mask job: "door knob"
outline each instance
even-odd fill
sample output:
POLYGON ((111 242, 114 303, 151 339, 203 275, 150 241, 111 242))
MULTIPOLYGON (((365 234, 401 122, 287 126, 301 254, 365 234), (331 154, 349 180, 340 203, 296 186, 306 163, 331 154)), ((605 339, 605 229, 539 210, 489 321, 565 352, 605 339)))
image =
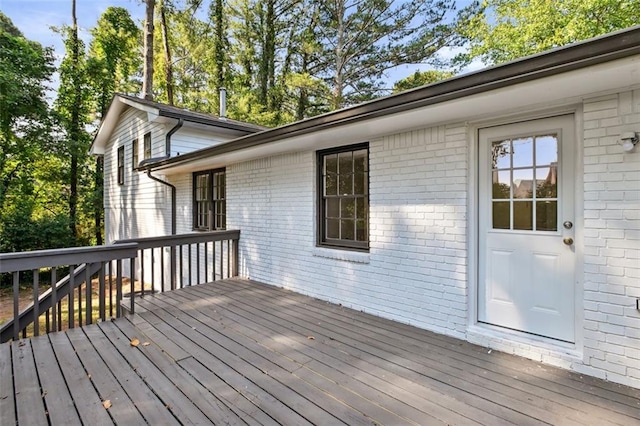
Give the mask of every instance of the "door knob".
POLYGON ((565 237, 567 238, 563 238, 563 243, 568 246, 572 245, 574 242, 573 238, 569 237, 565 237))

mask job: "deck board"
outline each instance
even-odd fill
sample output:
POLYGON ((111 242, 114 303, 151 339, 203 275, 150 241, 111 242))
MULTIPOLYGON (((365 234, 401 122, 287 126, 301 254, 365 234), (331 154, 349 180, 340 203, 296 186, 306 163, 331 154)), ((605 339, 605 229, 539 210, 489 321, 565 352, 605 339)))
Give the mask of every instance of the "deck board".
POLYGON ((40 425, 48 425, 45 407, 41 392, 30 340, 25 339, 12 343, 13 375, 15 390, 15 400, 18 422, 24 424, 37 426, 40 425))
POLYGON ((440 424, 533 425, 541 424, 584 425, 640 425, 640 391, 483 348, 469 343, 332 304, 279 288, 241 279, 230 279, 136 299, 137 315, 0 346, 0 425, 21 424, 203 424, 260 425, 295 424, 404 425, 440 424), (108 399, 113 403, 107 410, 101 403, 108 399), (140 342, 136 347, 129 344, 134 337, 140 342))
POLYGON ((51 344, 47 335, 32 338, 31 341, 42 392, 46 405, 50 423, 56 425, 69 425, 81 423, 80 419, 73 402, 62 373, 58 364, 51 344))

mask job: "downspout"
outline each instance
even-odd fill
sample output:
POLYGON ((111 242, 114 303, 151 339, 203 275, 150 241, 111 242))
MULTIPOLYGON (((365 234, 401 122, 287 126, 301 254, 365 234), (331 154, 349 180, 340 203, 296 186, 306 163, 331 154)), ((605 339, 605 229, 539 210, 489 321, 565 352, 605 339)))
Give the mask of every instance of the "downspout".
POLYGON ((172 184, 166 181, 160 179, 152 175, 151 174, 151 170, 147 168, 147 176, 151 179, 158 182, 171 188, 171 235, 176 235, 176 187, 172 184))
POLYGON ((177 124, 171 129, 167 132, 165 139, 165 144, 166 156, 169 157, 171 156, 171 136, 175 133, 183 126, 184 122, 183 118, 179 118, 177 124))

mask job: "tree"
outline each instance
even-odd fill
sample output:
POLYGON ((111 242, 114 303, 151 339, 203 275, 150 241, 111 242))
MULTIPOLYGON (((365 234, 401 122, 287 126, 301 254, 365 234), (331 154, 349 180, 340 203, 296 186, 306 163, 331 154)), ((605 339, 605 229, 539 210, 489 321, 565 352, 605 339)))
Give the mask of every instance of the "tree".
POLYGON ((0 252, 9 252, 59 247, 70 245, 68 217, 61 201, 60 162, 52 153, 52 126, 50 113, 45 94, 48 82, 53 71, 53 51, 37 43, 26 39, 5 15, 0 12, 0 252))
POLYGON ((636 0, 484 0, 482 11, 476 15, 467 27, 461 28, 462 32, 470 41, 470 52, 461 56, 459 60, 468 61, 474 58, 481 58, 486 64, 496 64, 632 26, 640 22, 640 8, 636 0))
POLYGON ((432 70, 426 71, 416 71, 411 75, 396 82, 392 88, 393 93, 397 93, 414 88, 430 84, 453 77, 455 73, 450 71, 432 70))
POLYGON ((8 17, 0 12, 0 212, 4 211, 6 198, 13 187, 29 181, 34 162, 41 154, 41 149, 48 144, 47 138, 48 107, 45 94, 47 84, 53 71, 53 51, 49 48, 44 48, 38 43, 26 39, 23 35, 12 23, 8 17))
POLYGON ((318 2, 321 13, 321 21, 319 27, 319 41, 325 48, 322 54, 324 77, 332 89, 331 108, 335 109, 372 99, 380 95, 382 90, 382 78, 389 69, 404 64, 437 62, 437 51, 456 40, 456 30, 461 20, 467 18, 470 10, 474 10, 476 2, 455 14, 455 2, 451 0, 412 0, 399 3, 389 0, 312 0, 318 2))
MULTIPOLYGON (((141 59, 139 47, 141 32, 126 9, 119 7, 108 7, 98 20, 96 27, 91 30, 92 39, 89 46, 87 65, 87 72, 95 111, 100 119, 104 117, 115 92, 121 92, 134 94, 139 92, 140 83, 135 78, 140 72, 141 59)), ((103 190, 103 158, 99 156, 96 159, 93 180, 93 189, 91 194, 87 193, 85 197, 92 208, 94 220, 94 237, 97 245, 102 244, 103 190)))
POLYGON ((158 11, 162 37, 162 42, 164 57, 164 64, 165 82, 167 101, 169 105, 174 105, 173 84, 173 68, 170 45, 166 13, 166 6, 167 0, 159 0, 158 7, 158 11))
POLYGON ((145 4, 145 15, 144 38, 143 84, 142 90, 144 99, 153 100, 153 79, 154 69, 153 65, 154 57, 154 12, 156 0, 143 0, 145 4))
POLYGON ((99 18, 96 26, 91 31, 92 39, 89 45, 87 64, 90 82, 96 103, 95 107, 100 118, 103 117, 115 92, 134 93, 139 93, 140 83, 135 77, 140 74, 141 58, 139 46, 141 36, 141 32, 127 10, 121 7, 108 7, 99 18))

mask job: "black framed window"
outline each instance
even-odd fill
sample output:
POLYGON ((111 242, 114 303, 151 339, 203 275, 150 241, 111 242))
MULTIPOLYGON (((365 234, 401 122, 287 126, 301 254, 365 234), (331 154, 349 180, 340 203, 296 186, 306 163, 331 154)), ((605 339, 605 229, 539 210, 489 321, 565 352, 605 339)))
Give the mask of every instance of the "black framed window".
POLYGON ((132 170, 136 170, 138 166, 139 161, 138 152, 138 139, 134 139, 132 142, 132 170))
POLYGON ((122 146, 118 148, 117 153, 117 176, 119 186, 124 184, 124 146, 122 146))
POLYGON ((323 245, 367 250, 369 246, 369 178, 368 143, 344 147, 318 152, 318 196, 318 244, 323 245))
POLYGON ((151 150, 151 133, 149 132, 144 135, 144 159, 148 159, 151 158, 152 151, 151 150))
POLYGON ((193 173, 193 228, 200 230, 215 230, 226 229, 226 180, 225 169, 218 169, 193 173))

